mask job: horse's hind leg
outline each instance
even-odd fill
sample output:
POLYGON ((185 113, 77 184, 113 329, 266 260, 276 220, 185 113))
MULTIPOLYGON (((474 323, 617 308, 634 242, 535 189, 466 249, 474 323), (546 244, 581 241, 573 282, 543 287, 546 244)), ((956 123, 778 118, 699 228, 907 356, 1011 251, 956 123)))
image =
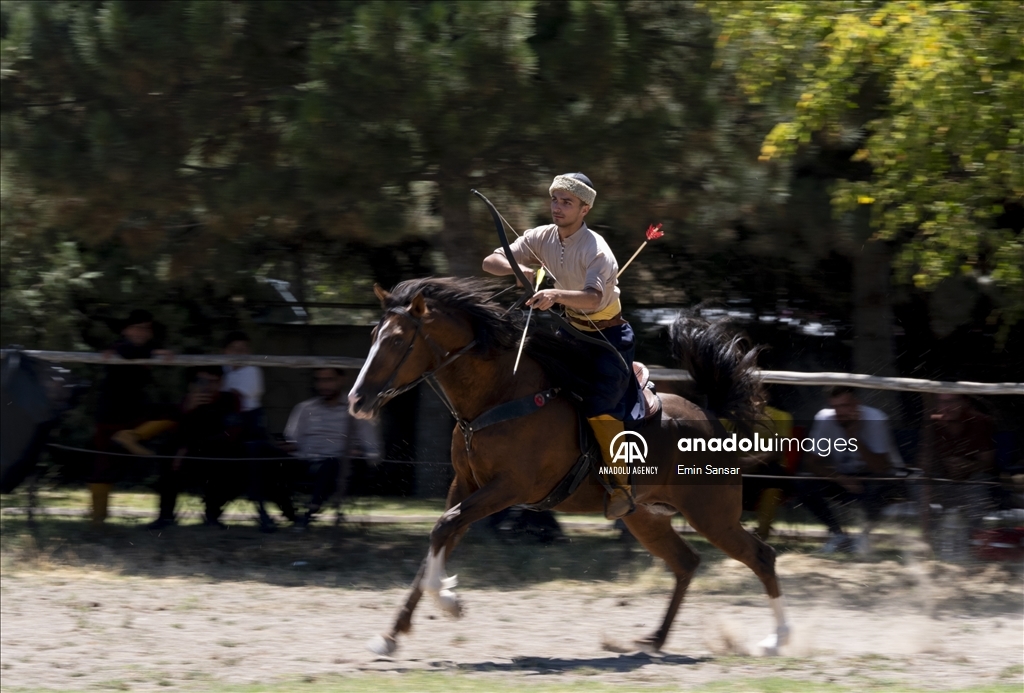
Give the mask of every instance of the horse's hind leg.
POLYGON ((776 620, 776 632, 763 640, 759 645, 767 654, 777 654, 779 648, 788 643, 790 630, 785 614, 784 602, 775 570, 775 551, 767 544, 746 530, 736 521, 722 527, 716 527, 713 522, 702 521, 694 522, 694 518, 687 515, 687 519, 693 527, 713 544, 731 557, 739 561, 751 569, 763 583, 776 620))
POLYGON ((663 515, 653 515, 641 506, 636 512, 623 518, 628 528, 638 540, 651 554, 664 560, 675 576, 676 584, 666 614, 660 627, 650 636, 636 641, 636 645, 645 650, 658 652, 664 644, 693 575, 700 562, 700 557, 675 531, 671 525, 671 517, 663 515))

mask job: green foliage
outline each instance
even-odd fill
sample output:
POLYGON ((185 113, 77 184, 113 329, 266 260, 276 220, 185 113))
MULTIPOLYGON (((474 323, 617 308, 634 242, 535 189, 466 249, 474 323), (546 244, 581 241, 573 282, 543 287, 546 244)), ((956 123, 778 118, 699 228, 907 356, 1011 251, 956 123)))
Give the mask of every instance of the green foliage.
POLYGON ((1019 209, 1024 200, 1024 16, 1017 2, 914 2, 901 0, 865 2, 707 3, 720 28, 718 43, 720 63, 736 76, 748 97, 768 109, 779 121, 763 141, 761 160, 770 161, 815 148, 853 151, 851 160, 870 166, 869 176, 844 178, 832 190, 833 206, 838 214, 868 207, 878 237, 901 245, 894 263, 898 278, 929 290, 945 278, 967 273, 1000 287, 1007 325, 1024 315, 1024 249, 1019 232, 1000 227, 999 217, 1008 209, 1019 209))

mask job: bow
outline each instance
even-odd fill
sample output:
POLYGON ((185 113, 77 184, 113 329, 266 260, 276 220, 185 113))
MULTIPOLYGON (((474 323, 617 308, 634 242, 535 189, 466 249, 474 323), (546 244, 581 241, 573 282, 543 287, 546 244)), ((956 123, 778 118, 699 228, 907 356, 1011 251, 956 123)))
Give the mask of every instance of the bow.
MULTIPOLYGON (((494 205, 479 191, 472 188, 471 192, 477 196, 488 206, 497 231, 503 252, 514 274, 524 288, 523 294, 513 305, 510 310, 518 308, 535 293, 530 281, 526 278, 513 254, 505 231, 503 219, 494 205)), ((632 370, 615 347, 605 338, 599 339, 579 331, 557 313, 549 311, 552 316, 566 332, 576 339, 600 346, 613 352, 620 360, 628 372, 632 372, 632 370)))
POLYGON ((518 308, 535 293, 532 284, 526 277, 519 265, 515 260, 505 230, 501 215, 493 204, 479 191, 472 188, 471 192, 480 198, 488 207, 496 228, 503 251, 515 276, 524 288, 524 292, 509 310, 518 308))

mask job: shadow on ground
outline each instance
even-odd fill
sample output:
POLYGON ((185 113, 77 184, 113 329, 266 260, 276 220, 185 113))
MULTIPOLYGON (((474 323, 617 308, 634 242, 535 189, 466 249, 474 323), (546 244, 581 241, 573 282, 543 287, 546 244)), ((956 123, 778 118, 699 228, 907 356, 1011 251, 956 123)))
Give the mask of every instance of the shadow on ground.
MULTIPOLYGON (((155 532, 139 524, 110 523, 94 530, 86 520, 48 517, 39 518, 31 529, 22 517, 3 517, 0 544, 4 566, 90 569, 140 577, 203 577, 216 581, 258 581, 285 586, 324 585, 360 589, 381 589, 408 586, 428 548, 429 525, 367 525, 315 526, 301 534, 284 527, 274 534, 263 534, 251 525, 230 525, 224 530, 195 525, 176 526, 155 532)), ((565 542, 551 545, 502 543, 488 527, 473 526, 452 556, 449 573, 460 573, 460 586, 484 589, 520 589, 555 580, 573 580, 591 582, 630 580, 659 563, 635 542, 621 542, 612 531, 572 532, 565 542)), ((705 565, 725 559, 724 555, 699 538, 692 543, 703 554, 705 565)))
MULTIPOLYGON (((636 653, 587 658, 527 657, 514 658, 508 662, 486 662, 460 663, 452 667, 461 671, 484 672, 509 672, 546 674, 579 673, 583 671, 628 673, 649 665, 694 665, 710 661, 710 657, 695 658, 683 655, 670 655, 656 656, 643 653, 636 653)), ((444 663, 438 662, 436 666, 445 667, 444 663)))

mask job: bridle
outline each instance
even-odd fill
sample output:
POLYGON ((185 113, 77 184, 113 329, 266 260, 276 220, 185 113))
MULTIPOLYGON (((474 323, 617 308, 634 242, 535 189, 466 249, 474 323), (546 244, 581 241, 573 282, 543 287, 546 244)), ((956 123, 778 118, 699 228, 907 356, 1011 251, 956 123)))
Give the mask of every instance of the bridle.
POLYGON ((472 439, 475 432, 494 424, 524 416, 544 406, 559 394, 560 388, 554 387, 515 400, 504 402, 487 410, 471 421, 462 417, 438 380, 436 374, 476 346, 476 338, 457 350, 445 351, 423 328, 423 321, 413 315, 404 307, 388 308, 378 324, 378 330, 390 314, 404 317, 415 325, 415 329, 406 349, 391 375, 378 394, 379 399, 386 400, 408 391, 425 381, 434 391, 445 405, 455 420, 464 438, 467 455, 470 454, 472 439), (410 383, 397 387, 392 386, 399 372, 415 346, 418 336, 430 347, 439 362, 410 383))
POLYGON ((386 310, 377 326, 378 331, 388 316, 394 314, 405 318, 414 324, 415 329, 406 349, 391 375, 385 383, 377 396, 379 400, 387 400, 411 390, 425 380, 439 396, 457 420, 462 421, 449 398, 434 377, 436 373, 453 362, 476 346, 475 338, 465 346, 453 351, 446 351, 423 329, 423 321, 412 315, 405 307, 394 307, 386 310), (392 386, 401 368, 412 352, 418 336, 431 348, 439 363, 434 367, 426 371, 413 381, 398 387, 392 386))

